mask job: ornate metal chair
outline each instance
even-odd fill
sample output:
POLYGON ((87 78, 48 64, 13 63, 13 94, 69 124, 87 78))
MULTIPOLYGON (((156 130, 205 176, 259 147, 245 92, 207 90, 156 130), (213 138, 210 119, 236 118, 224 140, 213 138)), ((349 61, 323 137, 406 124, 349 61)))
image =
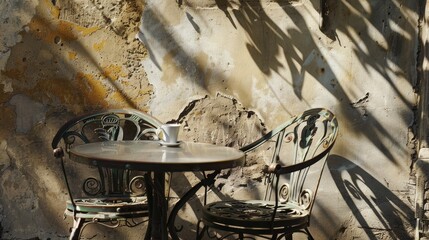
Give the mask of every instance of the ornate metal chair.
POLYGON ((266 165, 265 171, 267 179, 267 186, 264 200, 243 200, 221 201, 208 204, 203 208, 202 217, 203 228, 200 232, 200 222, 196 231, 200 240, 210 227, 228 233, 221 240, 237 233, 239 240, 248 235, 253 235, 273 239, 292 239, 292 234, 296 232, 306 233, 309 239, 313 239, 308 229, 310 222, 311 212, 319 185, 326 159, 336 139, 338 128, 336 117, 329 111, 325 109, 310 109, 286 122, 256 141, 240 149, 247 153, 267 144, 275 144, 274 148, 266 147, 273 152, 271 163, 266 165))
MULTIPOLYGON (((136 226, 145 221, 143 217, 149 216, 148 199, 145 194, 151 195, 151 186, 146 186, 145 182, 150 180, 146 173, 120 169, 96 167, 91 167, 71 161, 65 161, 65 156, 73 145, 83 144, 100 141, 139 140, 158 140, 151 130, 158 128, 162 123, 145 113, 129 109, 116 109, 103 111, 86 115, 70 120, 61 127, 53 138, 52 145, 54 156, 61 160, 61 165, 70 199, 66 204, 65 216, 72 216, 74 220, 73 227, 71 231, 70 239, 79 239, 84 227, 90 223, 97 223, 112 228, 125 225, 131 227, 136 226)), ((151 237, 147 234, 146 238, 151 237)))

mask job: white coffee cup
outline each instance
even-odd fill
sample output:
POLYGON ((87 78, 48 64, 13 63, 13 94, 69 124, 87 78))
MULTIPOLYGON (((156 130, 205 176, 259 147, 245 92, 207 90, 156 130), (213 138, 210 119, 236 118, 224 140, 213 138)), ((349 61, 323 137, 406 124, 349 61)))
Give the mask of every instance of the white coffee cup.
POLYGON ((181 124, 164 124, 162 125, 161 126, 158 135, 159 137, 162 133, 161 140, 167 143, 177 143, 178 141, 178 136, 181 124))

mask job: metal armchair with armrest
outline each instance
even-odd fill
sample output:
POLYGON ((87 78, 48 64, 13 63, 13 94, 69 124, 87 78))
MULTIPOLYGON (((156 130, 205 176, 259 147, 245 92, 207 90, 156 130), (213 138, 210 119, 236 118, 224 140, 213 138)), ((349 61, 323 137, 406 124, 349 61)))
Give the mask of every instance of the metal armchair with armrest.
MULTIPOLYGON (((69 161, 65 161, 65 153, 68 153, 71 147, 80 144, 103 141, 114 141, 157 140, 157 136, 149 134, 147 130, 160 128, 161 122, 151 116, 136 110, 128 109, 112 109, 89 114, 72 119, 63 125, 53 138, 52 145, 54 156, 61 160, 62 169, 70 199, 66 204, 65 215, 73 217, 74 223, 71 232, 70 239, 79 239, 83 228, 90 223, 97 223, 113 228, 122 225, 133 227, 145 221, 140 218, 149 216, 148 204, 151 188, 144 183, 150 181, 148 174, 122 169, 96 167, 89 171, 88 165, 74 164, 69 161), (74 189, 77 184, 83 188, 74 189), (75 183, 83 179, 83 183, 75 183), (74 168, 69 169, 72 164, 74 168)), ((147 233, 146 238, 150 237, 147 233)))
POLYGON ((238 239, 243 239, 247 234, 259 236, 271 239, 292 239, 292 234, 296 232, 302 232, 307 234, 309 239, 313 239, 308 229, 310 222, 311 212, 319 185, 326 159, 336 140, 338 125, 336 117, 328 110, 318 108, 308 110, 284 123, 255 142, 241 148, 246 154, 275 139, 272 161, 265 167, 268 181, 264 200, 243 200, 221 201, 208 204, 203 208, 202 217, 203 229, 197 233, 200 240, 209 228, 221 230, 228 233, 220 239, 226 238, 234 234, 238 234, 238 239), (313 189, 307 189, 307 182, 312 182, 313 189), (310 172, 314 180, 307 177, 310 172))

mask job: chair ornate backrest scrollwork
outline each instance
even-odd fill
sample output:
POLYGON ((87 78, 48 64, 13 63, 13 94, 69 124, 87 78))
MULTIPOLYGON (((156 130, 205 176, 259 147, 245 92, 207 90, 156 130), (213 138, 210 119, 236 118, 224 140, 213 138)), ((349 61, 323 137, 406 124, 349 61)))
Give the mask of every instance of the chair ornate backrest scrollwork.
MULTIPOLYGON (((135 226, 143 222, 136 219, 148 216, 148 203, 146 195, 145 173, 122 169, 99 167, 91 167, 71 161, 65 161, 65 155, 73 146, 93 142, 126 140, 130 141, 143 140, 157 140, 157 136, 153 135, 153 129, 157 129, 161 126, 161 122, 151 116, 136 110, 128 109, 112 109, 89 114, 72 119, 63 125, 53 138, 52 145, 55 157, 61 160, 61 164, 70 199, 66 205, 65 215, 72 216, 75 221, 71 232, 70 239, 79 239, 83 228, 90 223, 96 223, 111 227, 116 227, 122 225, 135 226), (77 188, 74 186, 83 186, 77 188)), ((147 191, 152 190, 148 187, 147 191)))
POLYGON ((221 201, 208 204, 203 208, 202 216, 203 230, 198 229, 198 236, 200 240, 208 230, 219 230, 228 232, 227 237, 233 234, 238 234, 238 239, 243 239, 247 234, 254 235, 270 235, 272 240, 281 238, 292 239, 293 232, 302 232, 307 234, 309 239, 313 239, 308 229, 310 222, 310 218, 326 159, 335 142, 338 130, 338 123, 336 118, 329 110, 318 108, 308 110, 284 123, 254 142, 241 148, 247 155, 252 151, 268 144, 274 144, 274 147, 267 147, 272 154, 272 160, 265 168, 267 188, 263 200, 237 200, 221 201))

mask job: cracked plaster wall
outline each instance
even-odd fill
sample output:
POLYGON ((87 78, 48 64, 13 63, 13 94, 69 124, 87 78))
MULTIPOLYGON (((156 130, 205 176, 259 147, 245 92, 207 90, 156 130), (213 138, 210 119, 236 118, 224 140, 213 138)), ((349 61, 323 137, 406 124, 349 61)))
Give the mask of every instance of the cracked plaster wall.
MULTIPOLYGON (((423 1, 364 2, 360 1, 326 1, 329 12, 320 31, 319 0, 267 1, 191 1, 47 0, 15 1, 0 1, 0 28, 2 32, 0 50, 0 236, 4 239, 67 239, 70 220, 61 220, 66 195, 59 166, 51 155, 50 142, 58 127, 74 115, 101 108, 132 107, 151 113, 163 121, 180 121, 183 126, 180 138, 238 147, 253 140, 289 117, 309 107, 327 107, 339 117, 340 135, 324 177, 311 228, 317 239, 349 239, 353 238, 400 239, 411 238, 413 229, 412 185, 415 123, 414 114, 419 84, 415 71, 419 12, 423 1)), ((246 163, 246 167, 223 172, 216 183, 216 190, 229 197, 256 196, 262 186, 260 169, 265 156, 257 154, 246 163)), ((138 238, 135 231, 112 231, 90 225, 85 236, 94 239, 138 238)), ((181 214, 178 221, 186 226, 183 236, 191 234, 202 196, 201 192, 181 214)), ((173 187, 173 200, 200 177, 198 172, 175 176, 173 187)), ((208 198, 216 199, 219 195, 212 192, 208 198)))

